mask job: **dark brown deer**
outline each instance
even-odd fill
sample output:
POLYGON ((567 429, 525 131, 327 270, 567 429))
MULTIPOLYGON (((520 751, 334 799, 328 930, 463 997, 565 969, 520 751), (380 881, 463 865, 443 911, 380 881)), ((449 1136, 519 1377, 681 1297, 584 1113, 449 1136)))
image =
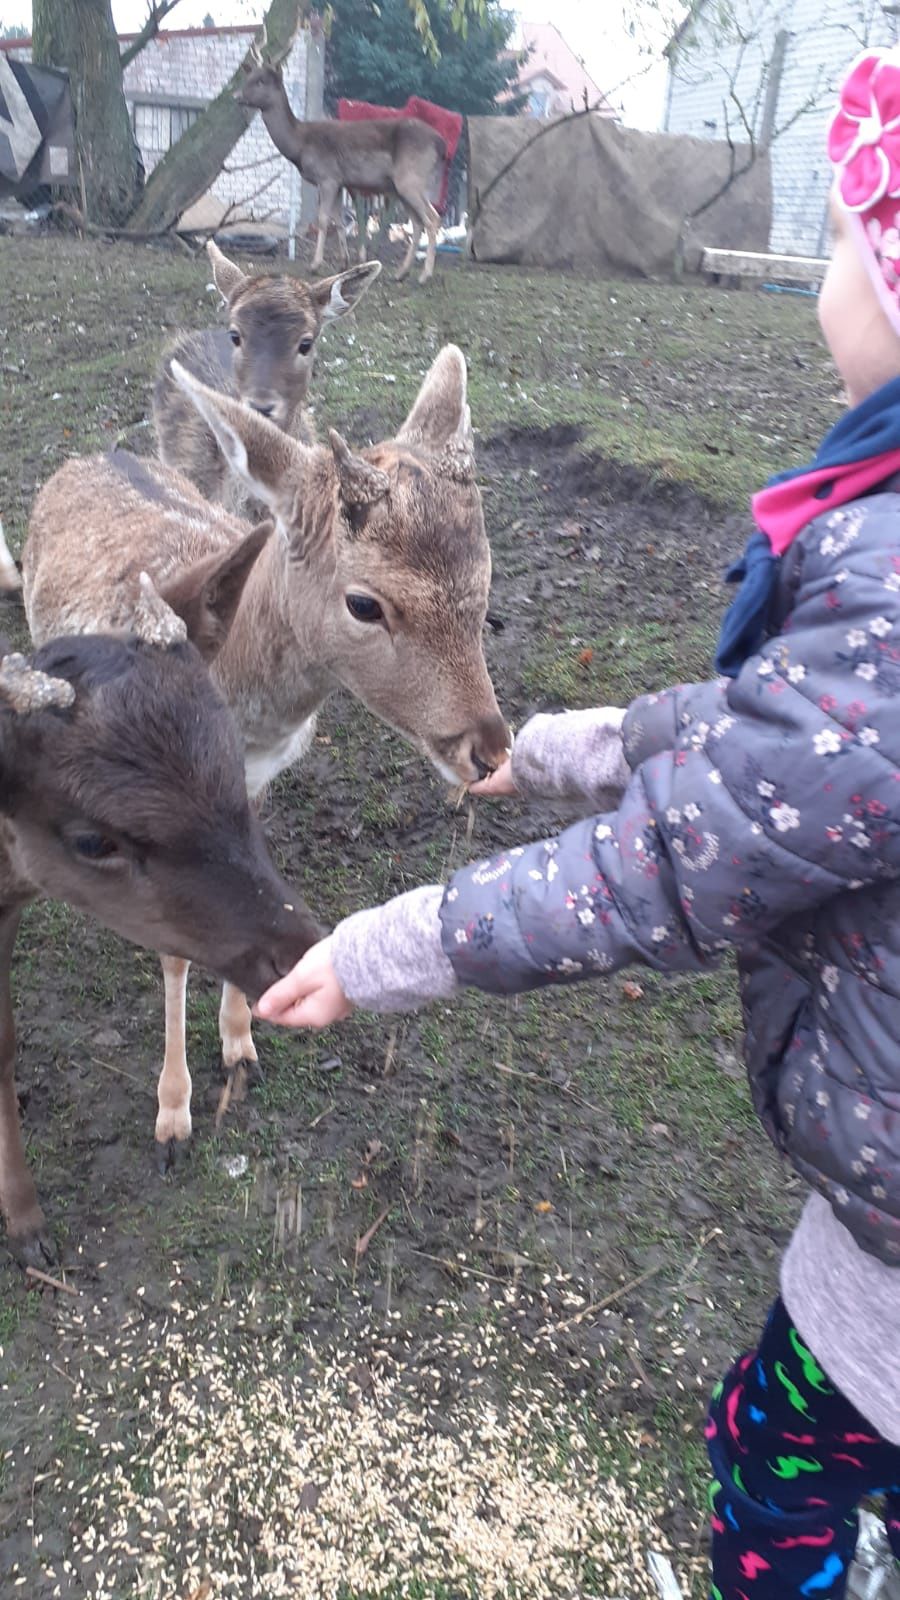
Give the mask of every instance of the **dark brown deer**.
POLYGON ((24 1154, 15 1086, 15 1034, 10 982, 11 959, 22 908, 39 895, 65 900, 126 938, 172 957, 193 959, 254 996, 289 968, 319 935, 312 917, 270 863, 259 824, 248 806, 239 740, 232 717, 187 631, 208 655, 222 643, 246 578, 266 534, 264 530, 193 578, 178 574, 161 591, 185 615, 188 627, 144 578, 129 620, 137 635, 64 637, 48 643, 30 660, 9 654, 0 662, 0 1206, 11 1246, 23 1263, 41 1267, 54 1257, 24 1154))
MULTIPOLYGON (((472 781, 501 763, 509 740, 484 661, 483 638, 492 565, 476 478, 465 363, 460 350, 449 346, 438 356, 398 437, 357 454, 334 432, 328 446, 306 447, 233 399, 215 394, 175 363, 172 373, 214 434, 228 463, 276 519, 277 529, 254 566, 229 636, 213 665, 213 674, 235 714, 243 741, 248 791, 255 799, 276 775, 300 759, 311 742, 318 708, 341 685, 425 752, 446 778, 458 784, 472 781)), ((247 525, 204 499, 189 481, 161 465, 119 452, 64 465, 37 496, 23 558, 26 609, 35 643, 61 632, 104 631, 133 604, 139 572, 148 570, 160 586, 176 573, 216 561, 247 537, 247 525)), ((183 1037, 187 962, 165 961, 167 1041, 156 1133, 163 1163, 191 1134, 189 1080, 183 1037)), ((230 1071, 256 1058, 246 1000, 236 987, 226 984, 220 1015, 224 1067, 230 1071)))
POLYGON ((207 247, 215 284, 227 307, 227 327, 178 334, 166 351, 154 390, 153 413, 161 460, 189 476, 205 496, 246 515, 251 505, 246 486, 228 466, 213 433, 171 376, 173 359, 212 389, 239 399, 274 422, 283 432, 311 444, 313 433, 305 410, 318 338, 326 324, 351 312, 381 272, 380 262, 366 263, 312 285, 288 275, 246 274, 210 241, 207 247))
POLYGON ((318 239, 312 267, 316 271, 323 265, 326 236, 330 222, 336 220, 345 261, 349 262, 349 247, 339 219, 341 191, 367 191, 398 199, 406 205, 413 227, 409 250, 397 276, 401 282, 410 273, 423 232, 428 236, 427 254, 420 281, 427 284, 434 272, 440 216, 433 203, 439 194, 447 147, 441 135, 418 118, 379 119, 363 122, 308 122, 297 119, 291 109, 278 64, 264 62, 255 44, 249 52, 255 64, 244 63, 245 79, 234 95, 241 105, 260 110, 269 135, 280 152, 319 193, 318 239))

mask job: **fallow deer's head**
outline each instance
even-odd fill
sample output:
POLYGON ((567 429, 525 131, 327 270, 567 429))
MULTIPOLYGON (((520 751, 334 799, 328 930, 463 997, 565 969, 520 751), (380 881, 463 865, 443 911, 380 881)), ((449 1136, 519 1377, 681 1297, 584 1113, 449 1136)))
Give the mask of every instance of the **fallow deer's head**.
POLYGON ((284 553, 292 624, 311 656, 380 717, 419 745, 449 780, 469 782, 501 763, 509 733, 498 709, 482 651, 491 569, 490 553, 476 478, 465 363, 460 351, 450 345, 439 355, 404 426, 394 439, 357 454, 334 432, 330 449, 304 447, 234 401, 212 392, 174 362, 173 375, 213 430, 230 465, 275 515, 284 553))
POLYGON ((285 430, 306 399, 313 370, 316 344, 324 326, 352 311, 382 271, 380 262, 362 263, 334 277, 311 283, 286 275, 246 274, 209 241, 207 247, 216 286, 226 303, 229 335, 233 348, 232 371, 241 400, 285 430))
POLYGON ((232 717, 187 631, 211 652, 221 643, 262 540, 256 531, 236 553, 174 585, 171 600, 183 610, 187 623, 144 577, 141 601, 128 637, 90 635, 66 637, 48 643, 30 659, 7 655, 0 663, 0 810, 5 820, 4 838, 18 871, 33 887, 88 912, 114 931, 145 947, 195 960, 254 995, 295 962, 319 933, 307 909, 271 865, 258 822, 248 808, 242 754, 232 717))
POLYGON ((233 91, 233 97, 242 106, 264 112, 276 108, 283 99, 285 92, 280 64, 264 61, 258 54, 251 60, 245 60, 241 67, 243 76, 239 87, 233 91))

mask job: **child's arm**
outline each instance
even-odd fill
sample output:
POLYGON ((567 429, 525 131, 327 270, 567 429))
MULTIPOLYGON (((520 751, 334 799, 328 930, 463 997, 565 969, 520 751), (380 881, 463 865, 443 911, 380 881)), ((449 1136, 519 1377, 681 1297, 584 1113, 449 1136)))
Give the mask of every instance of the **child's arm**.
MULTIPOLYGON (((514 850, 456 874, 441 902, 437 888, 423 892, 416 939, 407 944, 405 898, 341 924, 333 941, 334 970, 349 1000, 372 1009, 392 1009, 452 991, 454 981, 504 994, 608 972, 635 960, 671 972, 703 967, 729 944, 751 945, 798 911, 806 913, 838 894, 900 877, 900 819, 894 678, 881 643, 884 582, 880 573, 858 573, 846 592, 822 585, 794 615, 791 633, 773 642, 730 683, 706 684, 636 703, 626 718, 622 736, 631 760, 641 763, 617 812, 577 824, 555 839, 514 850)), ((259 1009, 270 1016, 280 1010, 301 965, 282 987, 278 1007, 259 1009)))

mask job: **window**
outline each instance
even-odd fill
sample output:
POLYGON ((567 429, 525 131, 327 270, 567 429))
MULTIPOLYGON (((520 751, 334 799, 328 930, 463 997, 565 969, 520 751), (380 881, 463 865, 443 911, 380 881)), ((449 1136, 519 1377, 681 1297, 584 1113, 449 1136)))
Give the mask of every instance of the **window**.
POLYGON ((149 173, 183 134, 198 118, 202 108, 197 104, 141 102, 135 102, 132 108, 132 123, 135 136, 149 173))

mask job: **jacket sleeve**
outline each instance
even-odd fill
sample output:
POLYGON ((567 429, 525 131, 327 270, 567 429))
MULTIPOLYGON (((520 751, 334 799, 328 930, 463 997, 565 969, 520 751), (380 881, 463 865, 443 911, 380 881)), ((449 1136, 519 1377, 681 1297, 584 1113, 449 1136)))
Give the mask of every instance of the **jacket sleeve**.
POLYGON ((557 838, 506 853, 455 875, 441 907, 443 945, 460 981, 500 993, 612 971, 631 961, 678 972, 706 965, 726 946, 758 941, 793 913, 812 909, 840 892, 900 876, 900 715, 900 602, 879 563, 871 562, 849 576, 832 562, 824 582, 804 585, 811 595, 792 614, 790 629, 746 663, 739 677, 635 703, 626 720, 623 740, 631 758, 640 762, 618 811, 575 825, 557 838))
POLYGON ((586 802, 593 807, 614 803, 630 781, 630 769, 623 750, 622 729, 625 711, 615 708, 598 708, 534 716, 515 738, 512 754, 512 772, 519 794, 586 802))

